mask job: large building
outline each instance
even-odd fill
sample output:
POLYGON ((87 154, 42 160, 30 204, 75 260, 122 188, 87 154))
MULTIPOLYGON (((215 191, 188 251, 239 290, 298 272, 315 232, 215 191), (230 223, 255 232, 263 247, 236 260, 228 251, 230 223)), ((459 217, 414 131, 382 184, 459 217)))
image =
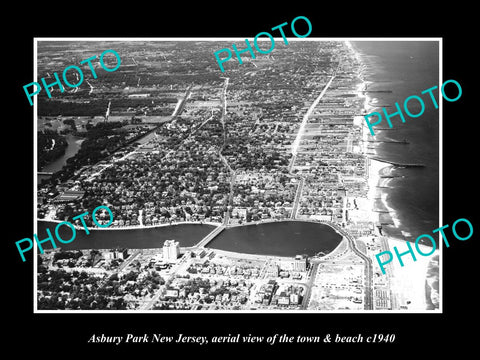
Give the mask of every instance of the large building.
POLYGON ((56 204, 73 202, 78 201, 84 196, 85 192, 86 191, 83 191, 65 190, 67 191, 62 192, 51 201, 56 204))
POLYGON ((268 277, 278 277, 279 275, 279 269, 277 264, 273 263, 268 263, 265 268, 265 275, 268 277))
POLYGON ((128 250, 126 249, 114 249, 104 253, 104 258, 107 259, 111 260, 116 259, 126 259, 128 256, 128 250))
POLYGON ((294 271, 298 271, 305 272, 307 268, 307 258, 297 255, 295 258, 295 260, 293 262, 293 269, 294 271))
POLYGON ((305 272, 307 268, 308 262, 307 263, 307 258, 300 256, 302 255, 298 255, 294 258, 296 259, 291 259, 281 260, 279 263, 280 268, 286 270, 290 271, 294 271, 305 272))
POLYGON ((164 242, 163 249, 163 258, 164 262, 175 262, 178 257, 180 253, 179 242, 174 240, 167 240, 164 242))

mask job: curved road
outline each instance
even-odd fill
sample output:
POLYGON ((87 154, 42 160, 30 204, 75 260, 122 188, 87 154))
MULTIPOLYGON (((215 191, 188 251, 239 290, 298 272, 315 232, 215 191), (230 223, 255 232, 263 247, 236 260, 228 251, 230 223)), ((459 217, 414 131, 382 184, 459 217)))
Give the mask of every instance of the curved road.
POLYGON ((356 246, 355 241, 352 236, 343 229, 342 229, 335 224, 331 225, 337 230, 348 240, 349 248, 359 257, 364 260, 365 264, 365 273, 366 283, 364 287, 365 291, 365 310, 372 310, 373 308, 372 289, 373 291, 373 276, 372 263, 371 259, 361 252, 360 252, 356 246))

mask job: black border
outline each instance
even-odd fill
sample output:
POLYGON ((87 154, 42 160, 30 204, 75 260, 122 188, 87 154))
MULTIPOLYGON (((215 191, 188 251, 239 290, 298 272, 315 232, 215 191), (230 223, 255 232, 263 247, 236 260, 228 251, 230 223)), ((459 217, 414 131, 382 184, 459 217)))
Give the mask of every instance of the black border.
POLYGON ((474 345, 474 332, 468 325, 475 314, 475 262, 479 224, 478 213, 474 211, 476 188, 476 113, 473 109, 475 86, 474 48, 473 27, 465 16, 468 10, 454 9, 433 9, 405 8, 405 4, 390 8, 385 4, 377 7, 372 3, 361 3, 354 8, 346 4, 332 8, 313 2, 314 7, 295 8, 277 3, 262 11, 243 3, 211 5, 204 3, 197 9, 182 3, 174 10, 160 4, 139 4, 105 4, 103 9, 92 3, 65 8, 46 5, 40 10, 28 8, 17 25, 2 25, 7 50, 2 58, 2 68, 7 80, 3 82, 4 111, 4 178, 8 182, 4 188, 4 247, 7 263, 4 269, 4 285, 5 316, 12 314, 12 321, 7 322, 7 346, 19 351, 25 343, 41 358, 49 356, 64 356, 73 353, 97 356, 102 351, 138 352, 146 350, 154 356, 163 356, 175 349, 176 357, 186 350, 198 356, 209 350, 221 350, 226 357, 239 350, 282 352, 293 344, 261 345, 232 344, 203 346, 191 345, 138 344, 117 346, 86 343, 92 334, 159 333, 172 336, 181 333, 188 335, 206 335, 251 334, 263 336, 286 333, 290 336, 305 335, 316 336, 339 333, 343 336, 396 333, 394 344, 297 344, 294 355, 321 354, 345 350, 377 356, 390 356, 401 352, 411 356, 421 351, 430 355, 459 344, 464 351, 474 345), (33 234, 33 178, 33 109, 26 101, 22 86, 33 80, 33 37, 175 37, 182 36, 249 37, 301 15, 308 17, 313 25, 312 37, 443 37, 443 79, 456 79, 462 85, 463 93, 461 99, 454 103, 444 102, 443 127, 443 224, 451 224, 458 218, 468 218, 476 229, 472 238, 463 242, 453 240, 449 249, 444 248, 443 281, 443 314, 153 314, 33 314, 33 260, 31 256, 23 264, 13 242, 33 234), (50 349, 67 351, 53 354, 50 349))

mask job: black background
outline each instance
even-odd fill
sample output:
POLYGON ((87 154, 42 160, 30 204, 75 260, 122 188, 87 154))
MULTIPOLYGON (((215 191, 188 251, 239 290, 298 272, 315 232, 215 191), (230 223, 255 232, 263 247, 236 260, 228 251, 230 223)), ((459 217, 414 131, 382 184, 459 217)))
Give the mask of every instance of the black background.
POLYGON ((376 6, 372 3, 360 3, 354 7, 341 2, 328 6, 319 2, 295 7, 290 3, 249 7, 244 3, 199 4, 195 7, 181 2, 176 8, 159 3, 136 3, 110 4, 100 7, 96 4, 28 6, 3 16, 15 21, 2 23, 4 48, 2 52, 3 176, 3 268, 2 280, 3 326, 7 333, 4 343, 18 352, 33 350, 38 358, 49 358, 53 356, 89 355, 96 359, 103 352, 116 356, 129 353, 160 357, 169 355, 181 356, 186 350, 201 358, 208 352, 220 352, 227 357, 242 351, 255 355, 263 352, 285 354, 285 350, 295 347, 293 356, 324 356, 327 352, 340 355, 346 352, 384 357, 402 353, 409 356, 441 354, 448 348, 463 353, 476 343, 474 318, 478 297, 475 293, 478 272, 475 267, 480 229, 477 213, 473 209, 478 200, 478 187, 475 174, 478 166, 476 146, 478 115, 474 110, 476 81, 474 24, 468 17, 470 10, 463 8, 428 8, 408 7, 404 4, 376 6), (443 251, 443 314, 164 314, 160 313, 144 314, 33 314, 33 259, 31 255, 22 263, 14 242, 33 235, 33 135, 34 131, 33 114, 22 87, 33 80, 33 37, 177 37, 181 36, 250 37, 301 15, 308 17, 313 25, 312 37, 443 37, 443 80, 455 79, 462 85, 463 95, 456 103, 443 102, 443 224, 451 224, 459 218, 467 218, 474 224, 474 235, 467 241, 450 240, 451 247, 443 251), (93 334, 110 336, 123 336, 127 333, 138 335, 157 333, 176 337, 179 332, 188 335, 223 335, 234 334, 265 336, 276 334, 319 336, 338 333, 344 336, 395 333, 397 338, 393 344, 259 344, 196 345, 160 344, 87 344, 93 334))

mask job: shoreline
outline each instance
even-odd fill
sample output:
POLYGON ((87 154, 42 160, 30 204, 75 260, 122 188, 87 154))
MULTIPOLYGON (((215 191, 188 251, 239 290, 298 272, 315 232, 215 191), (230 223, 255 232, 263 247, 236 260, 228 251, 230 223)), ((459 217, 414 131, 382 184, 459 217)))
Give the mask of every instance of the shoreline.
MULTIPOLYGON (((141 225, 127 226, 109 227, 105 228, 95 227, 87 227, 88 230, 98 230, 102 231, 107 230, 105 231, 111 230, 109 231, 116 230, 136 230, 156 228, 171 226, 191 224, 194 225, 209 225, 218 227, 222 225, 222 223, 212 222, 201 222, 183 221, 181 222, 175 222, 163 224, 155 225, 141 225)), ((37 221, 59 223, 64 222, 56 219, 38 219, 37 217, 37 221)), ((76 229, 84 229, 84 227, 74 225, 76 229)))
MULTIPOLYGON (((434 312, 439 310, 438 306, 439 302, 437 301, 439 294, 438 290, 434 289, 429 285, 429 281, 432 281, 432 277, 428 273, 432 262, 436 261, 434 258, 440 255, 439 249, 436 249, 432 255, 426 257, 417 255, 415 261, 410 257, 404 257, 404 267, 400 266, 399 261, 393 261, 386 266, 392 266, 392 270, 393 275, 391 279, 392 285, 392 291, 401 302, 408 304, 409 310, 434 312), (430 304, 429 301, 437 305, 435 309, 429 309, 430 304), (427 291, 426 286, 431 288, 427 291), (427 295, 429 298, 427 301, 427 295)), ((406 250, 405 241, 388 237, 387 240, 391 250, 395 245, 400 252, 406 250)), ((432 248, 426 245, 419 244, 419 248, 424 252, 429 252, 432 248)))
MULTIPOLYGON (((438 247, 432 255, 427 257, 417 256, 415 262, 411 259, 405 259, 405 266, 401 266, 397 261, 393 261, 388 265, 392 267, 391 289, 399 303, 407 306, 408 310, 419 311, 439 311, 439 291, 431 285, 439 279, 429 274, 435 265, 435 259, 440 255, 438 247)), ((391 250, 395 247, 401 251, 406 248, 407 236, 412 236, 408 231, 400 229, 402 225, 397 212, 388 202, 389 191, 385 191, 392 178, 381 178, 389 175, 396 168, 392 164, 371 158, 378 155, 377 148, 379 144, 374 144, 372 149, 368 149, 368 137, 371 136, 362 115, 360 121, 362 127, 363 153, 368 162, 368 184, 367 203, 370 209, 372 218, 380 225, 380 213, 374 211, 377 199, 381 202, 381 206, 386 209, 395 227, 401 233, 397 234, 390 234, 388 227, 382 227, 382 233, 391 250)), ((366 114, 374 110, 372 100, 367 93, 362 92, 371 82, 365 79, 363 72, 365 65, 361 58, 361 53, 350 44, 350 48, 355 52, 355 57, 361 64, 361 69, 358 77, 362 82, 357 89, 358 96, 364 99, 363 113, 366 114)), ((420 249, 425 252, 430 252, 432 247, 422 244, 418 244, 420 249)))
MULTIPOLYGON (((362 151, 368 162, 368 195, 367 195, 369 207, 373 217, 380 225, 381 218, 380 213, 374 211, 376 200, 380 200, 382 206, 386 209, 389 216, 393 223, 393 226, 399 230, 401 237, 395 234, 389 234, 388 228, 381 228, 386 232, 382 235, 392 238, 406 241, 405 234, 411 235, 410 233, 400 229, 402 225, 398 215, 398 211, 388 203, 388 192, 383 190, 383 188, 388 188, 388 184, 391 179, 389 178, 383 180, 382 176, 386 175, 394 169, 393 165, 387 162, 371 158, 378 156, 377 148, 379 144, 374 144, 372 149, 368 149, 370 133, 362 115, 360 121, 362 128, 362 151)), ((354 52, 354 56, 360 64, 360 70, 357 76, 362 81, 357 88, 357 94, 360 98, 364 98, 364 101, 362 110, 365 115, 369 113, 376 107, 371 103, 377 100, 363 91, 373 82, 366 79, 364 72, 366 65, 362 58, 363 54, 348 40, 346 45, 354 52)))
MULTIPOLYGON (((103 231, 104 230, 138 230, 173 226, 180 225, 207 225, 214 226, 217 228, 223 226, 223 223, 213 222, 194 222, 183 221, 181 222, 172 222, 171 224, 149 225, 128 226, 116 227, 101 228, 97 227, 87 227, 88 230, 96 231, 97 230, 103 231)), ((327 221, 318 220, 302 219, 296 219, 284 218, 286 219, 273 220, 269 219, 265 221, 261 221, 251 222, 241 224, 229 225, 225 226, 226 229, 233 228, 258 225, 279 223, 284 222, 300 222, 313 223, 323 225, 325 225, 329 227, 342 237, 343 235, 334 227, 336 226, 327 221)), ((60 223, 65 221, 50 219, 37 219, 37 221, 45 222, 60 223)), ((84 228, 77 225, 74 225, 76 229, 84 230, 84 228)))
MULTIPOLYGON (((298 251, 294 254, 288 255, 283 255, 267 253, 251 253, 240 250, 239 251, 222 249, 212 246, 198 246, 198 244, 202 242, 202 239, 191 245, 181 245, 180 249, 182 253, 188 250, 196 249, 199 250, 203 249, 208 252, 213 251, 220 253, 226 256, 237 258, 262 259, 265 260, 276 258, 281 259, 291 259, 302 253, 302 251, 298 251)), ((338 243, 331 251, 323 250, 316 251, 314 255, 308 255, 309 258, 314 259, 321 259, 324 257, 336 252, 337 250, 346 240, 345 236, 337 229, 337 225, 327 222, 323 222, 315 220, 307 220, 285 219, 266 222, 252 223, 237 225, 231 228, 243 226, 254 225, 272 224, 290 222, 297 222, 308 223, 327 226, 327 227, 341 238, 338 243)), ((161 244, 159 247, 136 247, 126 246, 127 249, 132 250, 136 250, 149 251, 162 248, 161 244)), ((190 223, 183 222, 182 224, 200 225, 199 223, 188 222, 190 223)), ((206 236, 215 231, 219 227, 214 227, 206 236)), ((83 251, 90 248, 81 248, 77 249, 69 249, 72 250, 76 250, 83 251)), ((111 246, 95 250, 107 250, 113 247, 111 246)), ((87 228, 90 230, 109 230, 107 229, 87 228)), ((316 240, 321 242, 322 238, 317 235, 316 240)), ((131 230, 139 230, 143 228, 136 227, 131 230)), ((40 219, 38 220, 45 220, 42 222, 53 222, 48 220, 40 219)), ((53 249, 45 249, 49 251, 56 251, 53 249)), ((58 220, 54 223, 61 223, 58 220)), ((117 228, 112 230, 122 230, 117 228)), ((61 249, 60 245, 56 249, 61 249)))
MULTIPOLYGON (((378 156, 377 149, 378 145, 374 145, 373 150, 368 148, 370 134, 362 114, 357 121, 360 121, 360 125, 362 130, 362 152, 366 159, 368 168, 367 179, 368 190, 367 195, 367 211, 371 212, 371 217, 376 221, 374 222, 380 224, 380 213, 375 212, 375 203, 379 194, 382 203, 388 211, 389 215, 394 219, 395 210, 387 205, 386 200, 387 194, 381 190, 380 185, 387 185, 382 183, 382 176, 388 167, 392 167, 391 164, 376 159, 372 159, 372 156, 378 156)), ((364 77, 365 64, 362 59, 362 54, 349 40, 345 43, 353 53, 360 65, 359 72, 357 75, 361 82, 357 85, 357 96, 364 99, 362 108, 361 109, 363 114, 367 114, 374 108, 371 104, 372 99, 368 94, 364 92, 368 85, 372 83, 364 77)))

